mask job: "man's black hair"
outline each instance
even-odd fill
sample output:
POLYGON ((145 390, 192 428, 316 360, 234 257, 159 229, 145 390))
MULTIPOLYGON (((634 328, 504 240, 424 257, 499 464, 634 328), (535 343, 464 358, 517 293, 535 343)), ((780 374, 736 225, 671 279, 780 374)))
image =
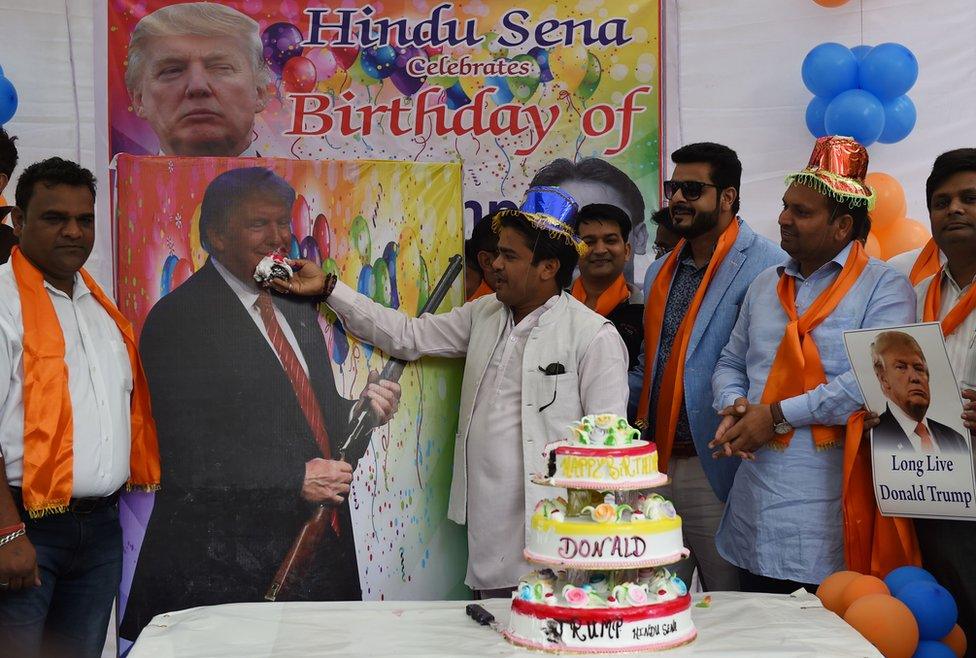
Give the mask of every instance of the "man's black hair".
POLYGON ((15 142, 17 138, 11 136, 0 126, 0 174, 4 174, 10 179, 18 161, 18 154, 15 142))
POLYGON ((74 187, 86 187, 94 197, 96 193, 96 180, 92 172, 71 161, 65 160, 59 157, 52 157, 28 166, 21 174, 16 185, 15 196, 15 204, 26 216, 29 203, 32 197, 37 183, 41 183, 49 187, 60 185, 66 185, 74 187))
POLYGON ((961 172, 976 172, 976 148, 960 148, 943 153, 936 158, 931 172, 926 182, 926 189, 927 207, 931 208, 932 198, 937 188, 954 175, 961 172))
POLYGON ((738 214, 742 166, 736 152, 728 147, 720 144, 709 142, 702 142, 685 145, 673 152, 671 156, 672 162, 676 164, 707 163, 710 167, 711 182, 718 187, 719 193, 726 188, 733 188, 736 193, 736 198, 732 206, 733 215, 738 214))
POLYGON ((533 250, 533 258, 531 262, 534 266, 545 259, 557 259, 559 263, 559 268, 556 274, 556 283, 560 289, 565 289, 571 284, 573 273, 578 262, 579 256, 575 246, 568 244, 563 237, 556 237, 534 227, 523 215, 505 214, 500 219, 501 227, 511 228, 519 232, 525 239, 527 246, 533 250))
POLYGON ((624 242, 628 241, 632 226, 631 222, 626 212, 622 209, 616 206, 609 204, 590 204, 581 208, 574 221, 574 229, 579 233, 579 226, 583 223, 589 221, 608 221, 616 223, 619 227, 621 236, 624 242))
POLYGON ((471 238, 465 240, 465 257, 467 265, 480 271, 484 278, 484 272, 479 263, 477 256, 479 252, 484 251, 497 253, 498 236, 492 229, 492 222, 490 217, 485 217, 475 224, 473 229, 471 238))

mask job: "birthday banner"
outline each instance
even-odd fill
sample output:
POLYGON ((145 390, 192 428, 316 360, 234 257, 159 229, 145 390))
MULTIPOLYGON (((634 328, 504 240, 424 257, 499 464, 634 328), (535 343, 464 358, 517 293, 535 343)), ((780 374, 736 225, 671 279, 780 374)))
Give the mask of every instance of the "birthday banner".
MULTIPOLYGON (((465 216, 467 228, 500 206, 517 205, 535 171, 557 158, 603 157, 625 172, 643 192, 647 215, 659 205, 659 23, 659 0, 524 0, 517 2, 406 0, 397 1, 233 0, 222 2, 225 15, 216 16, 185 10, 169 15, 158 10, 174 3, 157 0, 107 0, 107 153, 238 156, 243 154, 304 159, 392 159, 419 162, 462 161, 465 216), (251 79, 234 70, 241 54, 250 67, 258 58, 268 77, 257 76, 257 97, 251 79), (218 135, 205 145, 187 136, 208 126, 218 135), (139 39, 132 38, 137 22, 158 19, 139 39), (192 30, 207 34, 220 29, 228 36, 172 37, 192 30), (234 14, 256 20, 252 33, 234 21, 234 14)), ((643 253, 644 218, 635 218, 636 253, 643 253)))
MULTIPOLYGON (((292 257, 306 257, 379 303, 415 317, 453 255, 462 252, 460 165, 378 161, 310 161, 261 158, 177 158, 122 155, 117 162, 118 300, 122 312, 134 322, 149 380, 162 453, 163 489, 157 494, 130 494, 123 499, 125 558, 120 602, 123 638, 132 639, 153 614, 197 605, 262 599, 274 573, 310 512, 299 475, 307 460, 322 456, 311 442, 296 441, 305 419, 287 415, 296 397, 248 309, 238 264, 269 248, 263 240, 276 240, 292 257), (206 208, 205 193, 216 194, 226 176, 271 183, 230 188, 229 199, 206 208), (234 209, 226 219, 206 218, 228 205, 234 209), (279 194, 292 194, 293 204, 281 208, 279 194), (271 239, 265 231, 269 222, 277 226, 271 239)), ((349 498, 353 532, 323 538, 326 563, 298 578, 290 594, 281 598, 347 598, 361 586, 363 599, 463 598, 466 550, 464 529, 446 520, 462 361, 426 358, 408 365, 400 381, 402 397, 394 419, 345 456, 356 468, 349 498), (321 590, 304 588, 302 579, 314 576, 321 590), (346 542, 347 552, 328 548, 329 542, 346 542)), ((330 310, 281 300, 279 310, 293 335, 333 443, 348 434, 349 408, 366 386, 369 372, 382 370, 386 356, 346 335, 330 310)), ((462 281, 456 279, 440 312, 463 303, 462 281)))

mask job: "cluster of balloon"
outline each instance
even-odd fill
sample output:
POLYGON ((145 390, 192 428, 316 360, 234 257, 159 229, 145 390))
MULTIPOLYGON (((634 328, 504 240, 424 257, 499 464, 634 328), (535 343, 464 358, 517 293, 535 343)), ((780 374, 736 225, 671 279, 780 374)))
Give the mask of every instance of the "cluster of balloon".
POLYGON ((867 183, 875 191, 877 198, 875 208, 870 212, 871 228, 866 245, 869 255, 886 260, 903 252, 922 247, 930 239, 930 232, 923 224, 906 216, 907 204, 903 188, 895 178, 885 172, 872 172, 867 175, 867 183))
POLYGON ((951 594, 936 582, 930 573, 918 567, 904 566, 891 571, 883 580, 851 571, 841 571, 828 576, 820 585, 816 593, 824 607, 840 616, 878 649, 887 658, 961 658, 965 654, 967 641, 964 633, 957 623, 957 607, 951 594))
POLYGON ((18 98, 16 90, 13 84, 5 75, 2 68, 0 68, 0 126, 7 123, 15 114, 18 106, 18 98))
POLYGON ((918 62, 913 53, 903 45, 896 43, 885 43, 872 47, 861 45, 852 49, 837 43, 827 42, 814 47, 804 58, 801 71, 804 84, 814 95, 806 108, 806 123, 809 131, 816 137, 832 134, 852 136, 866 147, 878 141, 887 144, 901 141, 913 130, 916 120, 916 108, 907 94, 918 78, 918 62))

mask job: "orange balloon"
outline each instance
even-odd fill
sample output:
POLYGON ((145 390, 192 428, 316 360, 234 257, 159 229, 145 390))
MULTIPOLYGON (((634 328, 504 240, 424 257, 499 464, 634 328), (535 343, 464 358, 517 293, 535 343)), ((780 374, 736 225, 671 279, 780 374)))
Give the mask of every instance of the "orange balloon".
POLYGON ((840 611, 837 613, 844 616, 849 607, 857 600, 865 596, 873 594, 890 594, 889 589, 882 580, 876 577, 868 575, 861 575, 849 582, 842 592, 840 598, 840 611))
POLYGON ((888 260, 894 256, 910 250, 923 247, 931 236, 929 229, 918 221, 908 218, 902 218, 883 230, 875 232, 881 246, 883 259, 888 260))
POLYGON ((907 204, 903 188, 895 178, 886 173, 880 172, 872 172, 867 175, 866 179, 867 183, 875 192, 877 197, 875 208, 869 212, 872 228, 883 231, 905 216, 907 211, 907 204))
POLYGON ((967 639, 965 633, 957 623, 947 636, 940 640, 945 644, 953 651, 958 658, 963 658, 966 652, 967 646, 967 639))
POLYGON ((868 255, 875 258, 882 258, 882 249, 879 240, 873 233, 869 233, 865 243, 865 250, 868 255))
POLYGON ((843 619, 854 628, 887 658, 910 658, 915 653, 919 640, 919 632, 916 620, 907 606, 900 601, 886 594, 869 594, 853 602, 843 619))
POLYGON ((821 601, 825 608, 840 615, 840 598, 842 593, 850 582, 861 575, 857 572, 851 571, 840 571, 832 574, 823 580, 816 591, 816 595, 821 601))
POLYGON ((813 0, 818 4, 825 7, 831 8, 840 6, 846 3, 849 0, 813 0))

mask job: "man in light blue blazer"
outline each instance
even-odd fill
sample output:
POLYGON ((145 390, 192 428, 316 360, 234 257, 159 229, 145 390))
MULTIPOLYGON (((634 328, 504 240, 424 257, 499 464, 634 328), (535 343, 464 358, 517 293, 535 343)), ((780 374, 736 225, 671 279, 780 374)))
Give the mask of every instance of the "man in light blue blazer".
POLYGON ((777 245, 757 234, 738 217, 741 164, 734 150, 712 142, 684 145, 671 155, 676 166, 672 178, 663 184, 673 231, 682 238, 671 254, 652 263, 645 276, 645 335, 657 336, 656 345, 644 344, 637 367, 630 372, 630 414, 636 418, 640 408, 649 428, 648 435, 658 446, 671 481, 663 495, 671 499, 683 521, 683 533, 692 557, 677 566, 678 575, 688 583, 696 565, 705 590, 738 590, 738 571, 717 553, 715 535, 739 460, 714 460, 708 447, 720 422, 712 407, 711 375, 736 321, 739 307, 752 280, 763 270, 786 260, 786 254, 777 245), (668 386, 664 374, 675 346, 674 359, 680 359, 681 324, 702 291, 684 354, 683 391, 677 385, 678 377, 668 386), (662 414, 667 418, 676 395, 682 398, 677 416, 667 423, 658 422, 662 414), (662 270, 672 278, 667 286, 654 285, 662 270))

